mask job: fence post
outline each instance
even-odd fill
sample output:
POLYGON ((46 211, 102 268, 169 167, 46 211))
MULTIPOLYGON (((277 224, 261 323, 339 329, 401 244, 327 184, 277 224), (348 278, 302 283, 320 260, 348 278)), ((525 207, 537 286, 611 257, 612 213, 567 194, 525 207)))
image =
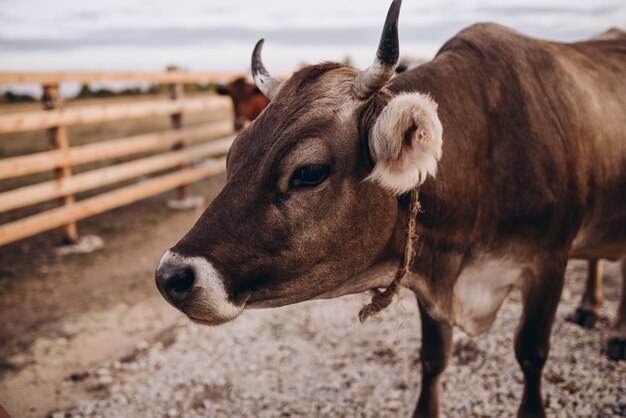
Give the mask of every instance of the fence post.
MULTIPOLYGON (((43 109, 48 110, 63 109, 63 101, 60 93, 58 84, 43 85, 42 105, 43 109)), ((47 129, 47 133, 51 146, 65 153, 69 152, 69 142, 65 126, 60 125, 47 129)), ((62 226, 62 238, 64 244, 75 244, 78 240, 77 227, 75 221, 62 226)), ((58 182, 62 182, 66 178, 72 176, 72 167, 68 164, 64 164, 55 169, 56 178, 58 182)), ((60 200, 61 205, 69 205, 75 202, 74 195, 65 195, 60 200)))
MULTIPOLYGON (((183 184, 178 189, 178 199, 169 202, 169 207, 175 209, 188 209, 201 206, 204 202, 204 198, 201 196, 189 196, 189 184, 183 184)), ((175 101, 180 100, 184 100, 184 84, 180 82, 175 83, 169 83, 168 86, 169 98, 175 101)), ((183 114, 179 112, 170 115, 172 129, 177 130, 182 129, 183 121, 183 114)), ((172 146, 172 150, 180 150, 186 147, 185 140, 183 139, 172 146)), ((178 72, 180 69, 176 66, 168 66, 166 70, 168 72, 178 72)), ((188 168, 189 164, 184 163, 179 166, 180 169, 188 168)))
MULTIPOLYGON (((181 83, 171 83, 168 85, 169 95, 170 99, 175 101, 184 99, 184 85, 181 83)), ((182 113, 175 113, 170 116, 171 120, 172 129, 179 130, 182 128, 183 121, 183 117, 182 113)), ((183 185, 178 188, 178 199, 181 201, 185 201, 189 196, 189 185, 183 185)), ((179 142, 175 143, 172 147, 173 150, 179 150, 185 148, 185 143, 183 139, 179 142)), ((178 68, 175 66, 169 66, 167 69, 168 72, 177 72, 178 68)), ((186 164, 180 166, 181 169, 185 168, 186 164)))

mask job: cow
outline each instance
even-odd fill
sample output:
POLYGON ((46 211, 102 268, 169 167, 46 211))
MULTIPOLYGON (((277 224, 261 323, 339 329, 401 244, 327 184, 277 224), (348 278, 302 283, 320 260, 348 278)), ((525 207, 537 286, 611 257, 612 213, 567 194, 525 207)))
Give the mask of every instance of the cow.
MULTIPOLYGON (((233 320, 247 308, 267 308, 373 290, 374 296, 361 318, 382 309, 401 285, 416 293, 423 337, 420 355, 422 382, 414 417, 438 417, 440 381, 450 356, 454 325, 472 336, 487 332, 507 295, 515 288, 522 292, 522 314, 514 339, 515 355, 523 373, 524 383, 518 417, 545 417, 540 378, 549 353, 551 331, 569 257, 620 259, 626 253, 626 35, 566 44, 535 39, 496 24, 475 24, 446 42, 432 61, 392 78, 399 53, 397 26, 401 0, 392 1, 373 64, 362 72, 343 64, 327 62, 302 68, 282 83, 270 75, 261 59, 262 39, 252 53, 252 72, 256 84, 271 102, 258 118, 236 137, 227 156, 227 184, 185 236, 164 254, 155 273, 156 285, 166 300, 196 323, 216 326, 233 320)), ((623 349, 626 332, 616 335, 623 349)))
MULTIPOLYGON (((599 319, 602 306, 604 300, 602 286, 602 272, 603 261, 600 259, 592 259, 588 261, 588 273, 584 292, 578 307, 566 317, 566 321, 574 323, 586 328, 593 328, 599 319)), ((613 329, 610 334, 607 344, 606 352, 608 357, 614 360, 621 360, 626 358, 624 339, 626 335, 626 258, 621 260, 621 271, 624 284, 622 288, 622 296, 615 320, 613 329)))
MULTIPOLYGON (((578 307, 566 317, 567 321, 574 323, 587 328, 593 328, 600 317, 600 312, 603 304, 602 275, 603 260, 596 258, 588 259, 588 273, 584 292, 578 307)), ((622 288, 622 297, 614 323, 614 326, 609 338, 606 351, 609 358, 616 360, 620 360, 626 358, 624 342, 626 334, 626 258, 621 259, 621 266, 622 276, 624 284, 622 288)), ((614 40, 619 41, 624 39, 624 32, 616 28, 612 28, 606 32, 592 39, 597 41, 606 40, 614 40)))
POLYGON ((395 73, 398 74, 408 71, 417 67, 427 62, 428 60, 421 58, 404 57, 400 58, 395 68, 395 73))
POLYGON ((245 77, 239 77, 232 81, 226 85, 219 85, 216 90, 217 94, 229 96, 233 101, 234 119, 233 123, 235 131, 239 131, 244 128, 246 122, 254 120, 263 110, 269 103, 268 98, 262 94, 260 90, 253 84, 246 81, 245 77))

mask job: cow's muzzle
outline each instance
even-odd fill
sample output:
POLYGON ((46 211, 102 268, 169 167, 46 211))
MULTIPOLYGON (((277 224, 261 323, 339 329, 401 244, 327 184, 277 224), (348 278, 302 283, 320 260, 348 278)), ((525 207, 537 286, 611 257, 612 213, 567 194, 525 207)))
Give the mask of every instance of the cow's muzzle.
POLYGON ((179 254, 170 250, 165 253, 155 273, 156 285, 161 294, 170 304, 184 313, 196 322, 211 325, 218 325, 230 321, 236 317, 243 311, 247 297, 237 303, 231 301, 226 290, 222 274, 206 259, 202 257, 190 257, 179 254))

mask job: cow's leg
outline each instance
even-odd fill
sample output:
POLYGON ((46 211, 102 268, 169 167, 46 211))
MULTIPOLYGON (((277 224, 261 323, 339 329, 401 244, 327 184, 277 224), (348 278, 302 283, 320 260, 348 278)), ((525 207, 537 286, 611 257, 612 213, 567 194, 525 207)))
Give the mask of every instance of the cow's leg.
POLYGON ((433 418, 439 416, 439 399, 440 377, 447 366, 451 350, 452 340, 452 326, 447 323, 435 320, 431 317, 418 300, 418 304, 421 318, 422 334, 422 345, 420 355, 420 359, 422 367, 422 385, 417 405, 413 416, 421 418, 433 418))
POLYGON ((598 259, 589 259, 588 275, 585 290, 579 307, 571 314, 567 316, 566 320, 588 328, 594 327, 600 316, 600 311, 603 303, 602 280, 602 261, 598 259))
POLYGON ((608 357, 614 360, 626 360, 626 258, 623 258, 621 262, 622 276, 622 288, 621 299, 613 329, 610 335, 607 347, 607 353, 608 357))
POLYGON ((522 400, 518 413, 518 417, 546 417, 541 392, 541 381, 542 371, 548 356, 550 344, 550 333, 563 286, 565 269, 567 262, 566 256, 558 259, 547 260, 537 273, 528 275, 522 287, 523 311, 521 320, 515 338, 515 354, 524 376, 524 386, 522 400))

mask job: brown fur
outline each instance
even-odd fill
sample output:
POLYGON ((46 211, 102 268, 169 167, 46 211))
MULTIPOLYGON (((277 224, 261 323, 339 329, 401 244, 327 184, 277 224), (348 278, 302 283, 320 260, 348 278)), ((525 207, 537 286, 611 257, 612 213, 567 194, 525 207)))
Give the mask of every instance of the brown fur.
POLYGON ((304 68, 287 80, 263 114, 237 137, 228 156, 228 181, 221 193, 173 251, 184 255, 205 257, 220 271, 232 302, 252 307, 271 307, 304 301, 348 286, 358 275, 383 262, 398 261, 403 253, 407 198, 397 198, 365 180, 374 164, 367 152, 368 131, 390 98, 403 91, 429 93, 437 103, 444 134, 443 151, 436 179, 428 179, 421 187, 420 199, 423 209, 416 218, 419 241, 407 286, 417 293, 425 336, 422 350, 423 384, 415 416, 436 416, 439 381, 448 359, 455 301, 454 287, 465 269, 484 258, 515 260, 524 266, 521 284, 524 312, 516 337, 516 355, 526 379, 519 416, 544 416, 541 395, 541 373, 549 352, 549 336, 563 282, 565 266, 570 255, 589 258, 621 258, 626 247, 626 82, 626 37, 619 36, 567 44, 536 40, 497 25, 473 25, 450 40, 432 61, 393 79, 384 89, 364 102, 351 95, 356 70, 335 63, 304 68), (293 172, 304 165, 329 165, 331 176, 317 187, 294 189, 288 185, 293 172))

